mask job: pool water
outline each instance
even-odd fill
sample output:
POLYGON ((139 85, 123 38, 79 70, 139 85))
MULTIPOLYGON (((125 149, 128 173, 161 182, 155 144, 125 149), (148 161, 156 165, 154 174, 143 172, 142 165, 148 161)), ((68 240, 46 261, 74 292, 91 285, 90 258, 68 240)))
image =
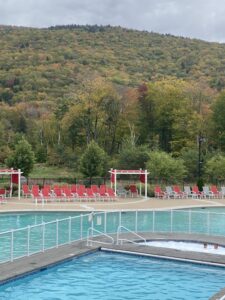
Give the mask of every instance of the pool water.
POLYGON ((174 299, 185 300, 200 299, 205 300, 217 292, 224 287, 225 277, 225 269, 221 268, 196 265, 192 264, 127 255, 99 252, 97 253, 81 257, 70 262, 65 263, 4 285, 0 286, 0 299, 35 300, 95 300, 99 299, 112 300, 124 300, 129 299, 136 300, 169 300, 174 299))
POLYGON ((35 225, 40 224, 44 222, 49 222, 58 219, 68 218, 70 216, 77 216, 81 214, 82 213, 74 212, 49 212, 51 213, 45 212, 38 213, 32 212, 33 213, 27 212, 29 213, 16 213, 12 214, 10 213, 6 213, 0 214, 0 232, 9 231, 7 230, 22 228, 26 227, 29 225, 35 225))
POLYGON ((192 242, 191 242, 171 241, 147 241, 146 243, 142 242, 139 244, 154 247, 160 247, 174 249, 184 251, 191 251, 203 253, 207 253, 216 254, 225 255, 225 247, 219 246, 220 245, 192 242))

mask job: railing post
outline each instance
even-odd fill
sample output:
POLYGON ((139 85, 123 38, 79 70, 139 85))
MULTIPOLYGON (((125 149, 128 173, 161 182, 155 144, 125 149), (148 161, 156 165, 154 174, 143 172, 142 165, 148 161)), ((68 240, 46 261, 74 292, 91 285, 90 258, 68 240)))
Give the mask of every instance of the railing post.
POLYGON ((70 215, 69 219, 68 230, 68 239, 70 245, 71 242, 71 222, 72 220, 70 215))
POLYGON ((170 231, 172 234, 173 230, 173 210, 171 210, 171 218, 170 222, 171 220, 170 225, 170 231))
POLYGON ((153 221, 152 232, 156 231, 155 230, 155 211, 153 211, 153 221))
POLYGON ((104 233, 108 232, 107 231, 107 211, 105 211, 104 214, 104 233))
POLYGON ((14 246, 14 232, 15 231, 11 230, 11 260, 10 258, 11 262, 12 262, 14 258, 14 248, 13 250, 14 246))
POLYGON ((135 232, 137 232, 138 226, 138 212, 136 209, 135 216, 135 232))
POLYGON ((45 223, 42 223, 42 252, 44 252, 45 248, 45 223))
POLYGON ((58 218, 56 221, 56 248, 58 248, 58 218))
POLYGON ((191 218, 192 214, 191 216, 191 210, 189 210, 189 235, 191 232, 191 218))
POLYGON ((27 256, 31 255, 30 254, 30 225, 28 225, 27 230, 27 256))
POLYGON ((121 227, 121 220, 122 214, 120 210, 119 215, 119 227, 121 227))
POLYGON ((83 216, 81 213, 80 218, 80 238, 82 241, 83 237, 83 216))
POLYGON ((207 234, 210 234, 210 213, 208 210, 207 217, 207 234))

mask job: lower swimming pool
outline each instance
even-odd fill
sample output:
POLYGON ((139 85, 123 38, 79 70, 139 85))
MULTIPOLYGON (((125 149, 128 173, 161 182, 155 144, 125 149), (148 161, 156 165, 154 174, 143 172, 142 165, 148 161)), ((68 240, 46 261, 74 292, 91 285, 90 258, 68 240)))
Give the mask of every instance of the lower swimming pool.
POLYGON ((112 300, 123 300, 127 299, 138 300, 165 300, 178 299, 183 300, 200 299, 205 300, 224 287, 225 277, 225 269, 217 267, 204 266, 143 257, 139 257, 130 255, 115 254, 100 252, 84 256, 46 270, 0 286, 0 299, 14 300, 12 299, 23 300, 31 299, 34 300, 48 300, 52 299, 59 300, 95 300, 99 299, 112 300))

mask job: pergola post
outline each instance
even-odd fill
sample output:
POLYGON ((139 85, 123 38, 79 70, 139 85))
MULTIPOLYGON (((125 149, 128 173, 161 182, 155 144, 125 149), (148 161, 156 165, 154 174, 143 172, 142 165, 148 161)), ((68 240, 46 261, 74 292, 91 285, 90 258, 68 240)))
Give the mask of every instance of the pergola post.
MULTIPOLYGON (((139 193, 141 197, 142 194, 142 183, 140 179, 139 188, 139 193)), ((142 171, 141 167, 140 170, 141 171, 142 171)), ((141 175, 140 174, 140 176, 141 176, 141 175)))
POLYGON ((21 171, 22 170, 18 169, 18 200, 20 200, 21 194, 21 171))
POLYGON ((147 174, 148 176, 147 170, 145 170, 145 198, 147 198, 147 174))
POLYGON ((115 194, 116 196, 117 188, 117 173, 115 168, 114 173, 115 178, 114 187, 115 194))

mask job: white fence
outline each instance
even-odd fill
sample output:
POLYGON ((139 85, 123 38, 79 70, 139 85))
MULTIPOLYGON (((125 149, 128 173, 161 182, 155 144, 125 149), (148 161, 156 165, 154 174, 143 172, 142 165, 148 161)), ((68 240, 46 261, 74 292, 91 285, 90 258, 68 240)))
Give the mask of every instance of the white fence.
POLYGON ((137 211, 123 212, 123 211, 90 213, 39 224, 0 233, 0 263, 31 255, 35 253, 44 252, 45 250, 53 248, 79 240, 87 239, 88 230, 90 227, 95 229, 94 234, 97 235, 101 232, 105 234, 116 233, 118 228, 126 228, 134 232, 146 232, 197 233, 211 235, 225 236, 225 214, 205 211, 177 210, 169 210, 167 211, 137 211))

